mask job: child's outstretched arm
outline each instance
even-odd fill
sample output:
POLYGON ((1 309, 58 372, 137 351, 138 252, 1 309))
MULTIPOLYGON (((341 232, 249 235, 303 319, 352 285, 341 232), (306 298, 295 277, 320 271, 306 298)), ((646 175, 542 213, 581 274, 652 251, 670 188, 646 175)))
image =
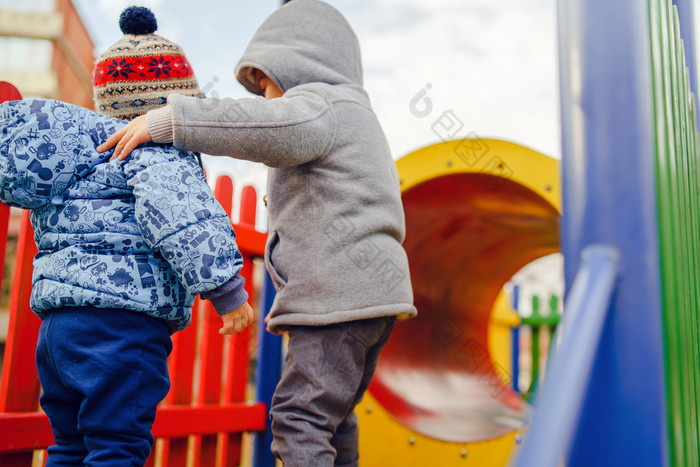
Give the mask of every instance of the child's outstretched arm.
POLYGON ((115 155, 123 160, 131 149, 144 142, 151 140, 157 143, 171 143, 180 150, 196 151, 212 155, 221 155, 263 163, 272 167, 283 167, 303 164, 324 156, 331 146, 336 130, 336 117, 333 109, 322 95, 302 90, 295 90, 286 93, 283 98, 267 100, 261 97, 236 99, 200 99, 174 94, 168 98, 168 105, 148 112, 145 119, 132 121, 125 129, 112 135, 97 151, 104 152, 116 145, 115 155))
POLYGON ((232 335, 242 331, 250 324, 254 321, 254 312, 251 306, 246 301, 242 306, 228 313, 221 315, 223 323, 222 327, 219 329, 219 333, 223 335, 232 335))

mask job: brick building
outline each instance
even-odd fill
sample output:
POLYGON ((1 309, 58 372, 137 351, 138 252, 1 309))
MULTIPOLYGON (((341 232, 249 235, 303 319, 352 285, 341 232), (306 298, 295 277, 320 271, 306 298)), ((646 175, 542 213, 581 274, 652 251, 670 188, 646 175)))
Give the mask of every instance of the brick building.
POLYGON ((93 109, 92 97, 91 74, 94 63, 94 44, 71 0, 0 0, 0 81, 8 81, 16 85, 24 97, 42 97, 53 98, 93 109))

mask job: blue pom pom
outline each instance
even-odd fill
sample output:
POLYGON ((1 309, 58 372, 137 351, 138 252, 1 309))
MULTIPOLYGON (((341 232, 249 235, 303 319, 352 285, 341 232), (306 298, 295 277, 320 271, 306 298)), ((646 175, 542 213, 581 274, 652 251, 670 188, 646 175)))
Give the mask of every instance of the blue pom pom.
POLYGON ((143 7, 131 6, 124 10, 121 14, 119 22, 120 28, 124 34, 131 34, 135 35, 150 34, 154 33, 157 29, 157 22, 153 13, 147 8, 143 7))

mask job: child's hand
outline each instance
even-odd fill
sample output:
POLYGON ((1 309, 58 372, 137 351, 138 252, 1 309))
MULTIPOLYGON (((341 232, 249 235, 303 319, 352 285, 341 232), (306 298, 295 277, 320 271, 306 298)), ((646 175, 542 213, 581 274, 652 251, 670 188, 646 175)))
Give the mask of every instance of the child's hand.
POLYGON ((254 312, 251 306, 247 302, 238 308, 221 316, 224 325, 219 329, 219 333, 223 335, 232 335, 242 331, 250 324, 254 321, 254 312))
POLYGON ((132 120, 128 125, 122 128, 110 136, 104 143, 97 147, 98 152, 105 152, 116 145, 116 147, 110 161, 115 159, 124 160, 130 154, 132 150, 142 144, 152 140, 144 114, 132 120))

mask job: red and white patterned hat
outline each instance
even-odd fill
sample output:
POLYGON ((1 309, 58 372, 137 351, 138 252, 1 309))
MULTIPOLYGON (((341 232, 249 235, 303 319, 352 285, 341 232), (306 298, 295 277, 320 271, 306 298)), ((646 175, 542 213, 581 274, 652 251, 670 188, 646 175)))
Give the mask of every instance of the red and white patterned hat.
POLYGON ((143 7, 129 7, 120 15, 120 27, 125 36, 98 57, 93 73, 93 93, 96 111, 101 114, 122 119, 130 120, 152 109, 166 105, 168 95, 175 93, 191 96, 201 97, 201 93, 194 73, 182 49, 177 45, 154 33, 157 28, 157 23, 152 11, 143 7))

